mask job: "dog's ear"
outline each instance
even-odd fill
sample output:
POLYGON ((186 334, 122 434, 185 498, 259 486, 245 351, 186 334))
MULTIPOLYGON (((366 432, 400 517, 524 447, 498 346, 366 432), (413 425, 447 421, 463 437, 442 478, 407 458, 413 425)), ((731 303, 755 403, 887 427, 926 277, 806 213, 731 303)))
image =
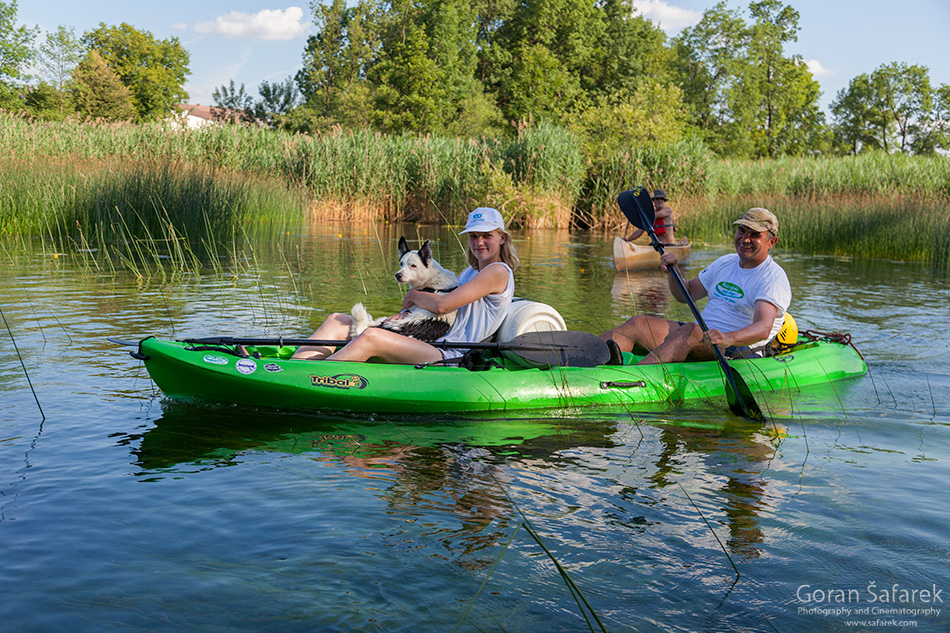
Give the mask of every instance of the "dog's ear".
POLYGON ((429 261, 432 257, 432 253, 429 240, 426 240, 423 245, 419 250, 419 254, 424 266, 428 266, 429 261))
POLYGON ((398 244, 398 250, 400 259, 410 250, 404 237, 400 236, 398 244))

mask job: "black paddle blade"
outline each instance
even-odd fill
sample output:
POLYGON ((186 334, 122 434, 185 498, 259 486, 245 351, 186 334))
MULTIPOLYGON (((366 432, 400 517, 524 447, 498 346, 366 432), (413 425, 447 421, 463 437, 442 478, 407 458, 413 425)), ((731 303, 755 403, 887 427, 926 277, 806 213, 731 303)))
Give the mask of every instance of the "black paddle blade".
POLYGON ((755 400, 748 386, 742 377, 734 368, 727 364, 724 368, 727 372, 728 381, 733 389, 726 389, 727 400, 731 411, 736 415, 760 422, 765 421, 765 417, 755 400))
POLYGON ((617 202, 622 212, 629 221, 637 228, 648 231, 652 229, 655 219, 655 210, 649 193, 645 187, 638 186, 633 189, 622 192, 618 197, 617 202))
POLYGON ((592 367, 606 364, 610 357, 610 352, 606 344, 596 336, 587 332, 573 331, 541 331, 522 334, 505 343, 499 343, 498 346, 504 356, 523 366, 540 368, 552 366, 567 367, 592 367))

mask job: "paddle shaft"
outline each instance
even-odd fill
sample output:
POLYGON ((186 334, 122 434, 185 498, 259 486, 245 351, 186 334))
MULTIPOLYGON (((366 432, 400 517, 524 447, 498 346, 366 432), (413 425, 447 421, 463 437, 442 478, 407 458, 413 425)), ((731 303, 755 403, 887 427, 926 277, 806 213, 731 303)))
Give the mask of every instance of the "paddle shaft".
MULTIPOLYGON (((733 369, 718 346, 711 345, 717 359, 734 396, 728 399, 730 408, 734 413, 756 420, 764 420, 764 416, 741 377, 733 369), (744 389, 740 390, 738 382, 742 382, 744 389)), ((638 227, 643 229, 649 234, 654 249, 662 256, 665 251, 653 228, 655 217, 653 213, 652 200, 645 203, 640 195, 633 195, 634 201, 642 226, 638 227), (649 204, 648 212, 644 209, 649 204)), ((672 276, 696 320, 704 333, 708 333, 708 328, 692 298, 678 269, 673 265, 667 268, 672 276)), ((621 205, 623 211, 627 214, 626 209, 621 205)), ((637 224, 628 216, 632 223, 637 224)), ((641 193, 646 191, 641 188, 641 193)))
MULTIPOLYGON (((247 345, 256 346, 260 345, 281 346, 345 346, 349 340, 337 340, 289 338, 248 338, 226 337, 207 337, 209 338, 185 339, 189 343, 228 345, 247 345)), ((537 343, 525 343, 514 340, 506 343, 456 342, 448 342, 440 341, 427 343, 435 347, 446 349, 488 349, 511 350, 548 350, 552 348, 567 349, 587 349, 582 345, 553 343, 549 344, 537 343)))

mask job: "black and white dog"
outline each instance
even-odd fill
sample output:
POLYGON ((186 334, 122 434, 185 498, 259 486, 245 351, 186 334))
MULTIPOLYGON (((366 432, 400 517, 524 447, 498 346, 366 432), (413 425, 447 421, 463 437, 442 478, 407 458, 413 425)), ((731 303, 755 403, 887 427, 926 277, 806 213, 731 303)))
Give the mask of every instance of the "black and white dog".
MULTIPOLYGON (((415 306, 411 308, 406 316, 386 323, 384 318, 372 319, 361 302, 353 306, 351 313, 353 320, 350 331, 351 338, 358 335, 368 327, 379 327, 427 342, 435 341, 446 334, 455 322, 456 310, 439 316, 415 306)), ((398 245, 400 267, 395 277, 398 282, 407 284, 413 289, 426 292, 447 293, 458 287, 459 281, 454 273, 443 268, 432 256, 431 248, 428 239, 419 250, 410 250, 404 237, 400 237, 398 245)))

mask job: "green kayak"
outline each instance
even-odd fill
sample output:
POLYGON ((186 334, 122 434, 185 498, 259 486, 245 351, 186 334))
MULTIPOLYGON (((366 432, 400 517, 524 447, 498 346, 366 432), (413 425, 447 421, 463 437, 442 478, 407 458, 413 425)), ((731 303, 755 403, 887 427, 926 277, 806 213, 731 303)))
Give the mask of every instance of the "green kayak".
MULTIPOLYGON (((585 367, 532 368, 488 351, 470 368, 433 365, 422 367, 388 364, 290 360, 294 346, 247 346, 245 356, 228 345, 204 345, 149 337, 140 341, 133 356, 143 360, 147 371, 164 394, 172 398, 194 399, 256 406, 315 410, 421 414, 473 411, 503 411, 619 405, 629 407, 644 403, 669 403, 675 406, 692 399, 724 399, 725 388, 720 366, 716 361, 637 366, 638 356, 623 353, 623 363, 585 367)), ((729 361, 753 392, 797 392, 800 388, 863 375, 867 370, 864 358, 850 345, 826 339, 812 340, 802 337, 797 345, 778 355, 758 359, 729 361)))

